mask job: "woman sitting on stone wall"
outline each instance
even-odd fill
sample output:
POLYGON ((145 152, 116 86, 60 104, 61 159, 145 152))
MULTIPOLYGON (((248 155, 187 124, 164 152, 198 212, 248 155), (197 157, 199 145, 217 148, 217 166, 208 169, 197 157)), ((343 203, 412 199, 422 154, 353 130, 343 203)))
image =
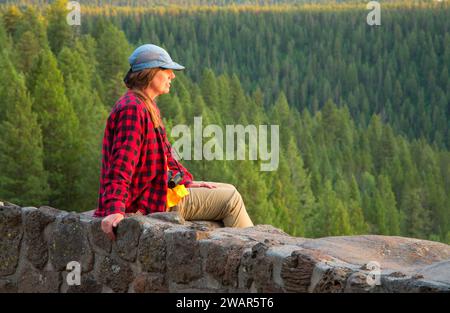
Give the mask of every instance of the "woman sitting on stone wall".
POLYGON ((107 121, 103 140, 100 185, 98 207, 93 215, 104 218, 102 222, 102 229, 113 241, 115 238, 113 230, 124 217, 126 213, 136 213, 144 215, 156 212, 176 211, 187 220, 222 220, 225 226, 234 227, 249 227, 254 225, 247 213, 241 196, 234 186, 222 183, 193 181, 193 175, 173 157, 171 146, 166 136, 166 132, 155 100, 158 96, 169 92, 172 81, 175 77, 174 70, 183 70, 184 67, 174 62, 165 50, 155 45, 145 44, 136 49, 129 58, 130 68, 124 80, 128 90, 114 105, 107 121))

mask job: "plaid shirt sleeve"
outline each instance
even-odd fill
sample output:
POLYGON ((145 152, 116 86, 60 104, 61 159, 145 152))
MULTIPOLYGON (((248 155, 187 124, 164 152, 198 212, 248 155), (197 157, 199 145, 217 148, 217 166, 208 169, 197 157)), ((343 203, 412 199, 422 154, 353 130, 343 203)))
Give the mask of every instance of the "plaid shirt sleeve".
POLYGON ((112 138, 110 153, 110 165, 105 176, 105 188, 104 192, 105 204, 105 215, 120 213, 125 214, 126 207, 125 206, 129 193, 129 187, 134 172, 139 160, 139 156, 142 144, 143 128, 143 120, 142 111, 136 106, 125 106, 115 113, 114 119, 115 123, 114 128, 115 133, 112 138))

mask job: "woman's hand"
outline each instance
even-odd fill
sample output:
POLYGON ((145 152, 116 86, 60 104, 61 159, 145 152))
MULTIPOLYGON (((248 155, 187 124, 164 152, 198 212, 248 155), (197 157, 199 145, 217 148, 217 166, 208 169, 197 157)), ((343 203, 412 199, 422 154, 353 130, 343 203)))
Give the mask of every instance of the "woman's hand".
POLYGON ((115 213, 117 214, 112 214, 102 219, 101 226, 102 229, 111 240, 115 240, 116 239, 115 235, 113 231, 113 227, 116 227, 120 222, 120 221, 124 219, 124 215, 120 213, 115 213))
POLYGON ((217 186, 213 184, 205 182, 193 182, 187 187, 190 188, 197 188, 202 187, 211 189, 216 188, 217 188, 217 186))

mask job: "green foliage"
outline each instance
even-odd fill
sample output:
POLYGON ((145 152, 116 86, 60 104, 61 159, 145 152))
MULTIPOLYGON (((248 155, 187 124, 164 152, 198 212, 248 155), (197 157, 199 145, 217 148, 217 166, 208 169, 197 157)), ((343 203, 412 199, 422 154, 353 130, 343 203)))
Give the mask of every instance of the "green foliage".
POLYGON ((72 36, 72 30, 66 21, 66 17, 69 11, 66 7, 67 1, 63 0, 56 0, 49 8, 47 14, 48 25, 47 32, 49 40, 50 47, 53 53, 56 55, 60 52, 64 44, 68 43, 72 36))
POLYGON ((49 173, 49 182, 52 192, 50 199, 50 204, 59 207, 63 206, 71 208, 76 205, 75 201, 75 184, 80 174, 79 152, 80 144, 80 140, 78 136, 79 126, 79 121, 76 116, 73 108, 67 98, 65 91, 63 79, 55 58, 50 50, 43 50, 39 56, 37 71, 36 82, 33 95, 34 100, 33 107, 33 111, 37 113, 39 123, 42 129, 43 136, 44 156, 44 164, 45 168, 49 173))
POLYGON ((125 37, 124 33, 111 24, 109 23, 101 28, 96 38, 97 44, 96 54, 95 56, 98 63, 97 69, 99 73, 100 78, 103 83, 103 93, 100 95, 105 105, 111 107, 124 91, 123 84, 123 79, 129 67, 128 58, 132 51, 125 37))
MULTIPOLYGON (((244 91, 251 93, 258 88, 264 90, 266 106, 276 101, 282 91, 290 105, 301 111, 306 108, 315 113, 330 99, 340 107, 347 103, 350 114, 356 123, 365 126, 373 114, 378 114, 397 132, 414 139, 422 136, 441 147, 449 147, 449 116, 448 105, 450 94, 448 71, 450 55, 448 24, 449 6, 447 2, 438 3, 431 1, 415 8, 412 2, 390 8, 388 3, 383 5, 382 27, 369 27, 366 22, 367 11, 364 6, 356 5, 339 10, 339 5, 281 7, 277 10, 252 6, 240 9, 232 8, 195 8, 179 11, 168 8, 162 12, 157 9, 122 11, 108 18, 119 28, 123 29, 130 42, 136 45, 145 42, 164 44, 175 58, 183 61, 189 71, 190 76, 199 82, 205 68, 210 68, 217 74, 238 75, 244 91)), ((97 15, 85 17, 93 22, 85 24, 85 33, 95 33, 103 20, 97 15)), ((102 10, 93 10, 93 14, 101 14, 102 10)))
MULTIPOLYGON (((184 14, 137 11, 133 14, 119 13, 111 16, 83 15, 82 34, 75 34, 65 23, 65 9, 60 0, 45 11, 45 17, 32 8, 18 9, 13 6, 3 11, 0 21, 0 78, 4 83, 0 85, 0 198, 25 205, 49 204, 65 210, 86 211, 96 207, 101 153, 101 141, 109 109, 125 90, 122 79, 128 69, 127 58, 137 43, 154 43, 164 45, 175 60, 187 66, 187 72, 178 72, 170 94, 161 96, 158 100, 168 132, 177 124, 187 124, 194 137, 193 118, 201 115, 204 126, 216 124, 225 132, 226 125, 280 125, 280 145, 278 169, 270 172, 261 171, 262 160, 248 160, 248 140, 245 146, 246 160, 182 160, 198 180, 230 182, 238 188, 255 223, 271 224, 293 235, 312 237, 374 233, 407 236, 450 242, 450 164, 448 115, 450 44, 448 32, 443 31, 448 11, 447 6, 440 11, 430 7, 405 12, 410 9, 386 10, 383 16, 383 28, 373 29, 360 21, 361 11, 350 10, 333 13, 318 10, 266 11, 256 14, 253 10, 189 11, 184 14)), ((211 136, 202 138, 203 147, 211 141, 211 136)))
POLYGON ((39 206, 48 202, 49 187, 47 181, 48 176, 43 165, 43 151, 41 131, 36 117, 31 108, 31 99, 27 93, 23 77, 16 73, 5 50, 0 52, 0 79, 14 86, 14 88, 5 88, 0 90, 0 106, 2 110, 0 126, 0 175, 0 198, 24 206, 39 206))
POLYGON ((72 105, 80 126, 77 137, 82 139, 79 143, 79 165, 82 171, 75 185, 75 194, 77 198, 73 200, 81 208, 88 208, 95 207, 97 200, 97 195, 96 190, 98 186, 100 171, 101 143, 103 132, 101 131, 104 126, 107 115, 107 111, 96 91, 90 88, 90 78, 89 67, 85 64, 84 60, 88 58, 86 50, 79 47, 80 52, 64 47, 61 51, 58 57, 59 66, 63 75, 66 93, 68 99, 72 105))

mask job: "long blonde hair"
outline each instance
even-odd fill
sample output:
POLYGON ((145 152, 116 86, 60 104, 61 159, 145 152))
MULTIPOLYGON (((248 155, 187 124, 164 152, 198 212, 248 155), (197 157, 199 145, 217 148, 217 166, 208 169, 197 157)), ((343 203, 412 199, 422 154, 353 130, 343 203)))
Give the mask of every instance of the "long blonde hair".
POLYGON ((146 69, 136 72, 129 72, 124 80, 125 84, 130 90, 134 92, 137 97, 141 99, 149 112, 153 123, 155 128, 157 128, 163 125, 161 118, 153 102, 150 98, 144 91, 150 84, 152 80, 157 73, 162 68, 149 68, 151 69, 146 69))

